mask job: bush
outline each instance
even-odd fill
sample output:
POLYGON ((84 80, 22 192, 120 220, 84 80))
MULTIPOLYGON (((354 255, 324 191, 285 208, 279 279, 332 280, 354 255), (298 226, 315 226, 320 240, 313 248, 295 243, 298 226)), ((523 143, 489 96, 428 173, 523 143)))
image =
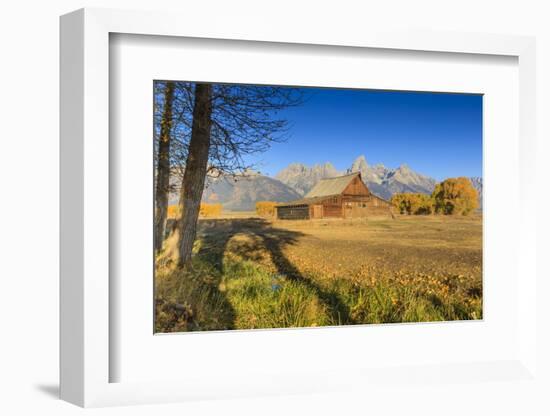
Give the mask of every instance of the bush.
POLYGON ((175 204, 173 205, 169 205, 167 211, 167 218, 170 219, 177 219, 181 216, 179 215, 181 214, 179 205, 175 204))
POLYGON ((275 208, 278 203, 277 202, 269 201, 260 201, 255 204, 256 212, 256 213, 261 216, 265 216, 274 217, 275 215, 275 208))
MULTIPOLYGON (((223 208, 221 203, 214 204, 206 203, 201 203, 200 206, 199 216, 204 217, 212 217, 219 216, 222 212, 223 208)), ((168 206, 168 211, 167 213, 168 219, 176 219, 180 218, 181 214, 181 210, 179 205, 176 204, 168 206)))
POLYGON ((432 196, 434 203, 435 212, 447 215, 468 215, 478 207, 478 194, 476 190, 469 179, 464 177, 457 178, 449 178, 438 184, 436 186, 432 196))
POLYGON ((427 215, 433 213, 433 201, 429 195, 418 193, 400 193, 393 195, 390 201, 393 207, 401 214, 427 215))
POLYGON ((203 217, 212 217, 219 216, 222 212, 222 204, 218 203, 216 204, 202 203, 201 202, 199 215, 203 217))

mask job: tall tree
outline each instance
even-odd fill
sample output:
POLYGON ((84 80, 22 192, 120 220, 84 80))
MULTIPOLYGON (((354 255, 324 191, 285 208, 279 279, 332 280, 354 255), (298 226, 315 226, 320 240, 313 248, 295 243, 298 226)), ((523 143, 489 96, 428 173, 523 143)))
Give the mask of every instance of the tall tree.
POLYGON ((300 104, 303 100, 303 94, 299 89, 286 87, 194 83, 178 83, 178 98, 181 108, 192 107, 192 118, 183 110, 178 120, 183 137, 190 128, 190 137, 188 146, 181 146, 187 156, 184 165, 180 199, 180 210, 182 217, 179 222, 178 245, 179 265, 186 268, 190 265, 192 250, 196 234, 201 199, 207 177, 234 176, 244 175, 249 168, 253 167, 248 161, 248 155, 267 150, 273 142, 285 140, 287 121, 277 116, 278 112, 288 107, 300 104))
POLYGON ((435 204, 435 209, 437 213, 449 215, 467 215, 478 208, 478 194, 471 181, 465 177, 460 177, 456 178, 449 178, 437 184, 432 194, 432 198, 435 204))
POLYGON ((189 145, 183 180, 180 200, 182 216, 179 223, 179 266, 189 266, 191 258, 192 248, 196 235, 197 223, 202 195, 207 171, 210 146, 210 138, 212 123, 212 84, 196 84, 191 137, 189 145))
POLYGON ((162 116, 160 122, 160 131, 158 143, 157 158, 157 171, 155 193, 155 220, 154 239, 155 249, 157 252, 161 249, 165 234, 167 218, 167 214, 170 185, 171 164, 170 163, 170 152, 172 132, 173 116, 174 86, 173 82, 169 81, 165 83, 163 95, 163 104, 162 116))

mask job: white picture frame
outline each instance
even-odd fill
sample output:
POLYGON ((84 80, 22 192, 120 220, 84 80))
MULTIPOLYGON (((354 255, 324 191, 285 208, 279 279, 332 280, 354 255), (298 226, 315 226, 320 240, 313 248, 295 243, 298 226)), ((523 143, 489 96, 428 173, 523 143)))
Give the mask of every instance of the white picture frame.
POLYGON ((191 400, 193 399, 333 391, 402 380, 414 373, 413 378, 426 381, 437 379, 478 382, 488 379, 523 380, 536 378, 536 298, 535 239, 536 219, 527 207, 534 202, 533 184, 527 173, 535 160, 535 42, 533 38, 503 35, 385 31, 374 29, 331 32, 323 31, 303 31, 298 28, 280 28, 269 24, 236 33, 231 23, 220 18, 207 27, 176 14, 96 9, 83 9, 61 17, 61 351, 61 398, 84 407, 191 400), (505 359, 464 363, 419 364, 413 369, 370 368, 366 371, 348 368, 334 369, 321 375, 314 372, 298 374, 286 371, 259 379, 231 383, 231 375, 223 374, 215 380, 197 377, 177 381, 111 382, 110 365, 119 358, 110 347, 110 312, 111 304, 109 236, 110 219, 109 202, 110 177, 109 136, 109 36, 114 33, 293 44, 420 51, 459 54, 503 55, 517 58, 519 69, 519 155, 520 175, 517 262, 517 269, 522 271, 517 293, 518 352, 505 359))

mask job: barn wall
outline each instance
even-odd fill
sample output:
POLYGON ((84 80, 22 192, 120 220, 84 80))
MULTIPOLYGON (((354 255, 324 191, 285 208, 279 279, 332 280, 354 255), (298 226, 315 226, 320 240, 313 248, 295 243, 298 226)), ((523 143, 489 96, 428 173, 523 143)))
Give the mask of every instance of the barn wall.
POLYGON ((331 197, 326 199, 322 201, 323 211, 323 217, 325 218, 338 217, 342 217, 342 196, 337 196, 335 197, 331 197))
POLYGON ((323 205, 321 204, 315 204, 310 206, 310 218, 316 219, 320 219, 323 218, 323 205))
POLYGON ((307 205, 299 206, 277 207, 276 209, 277 211, 277 218, 280 219, 290 220, 309 219, 310 217, 309 212, 310 212, 308 204, 307 205))
POLYGON ((364 197, 354 196, 352 197, 346 197, 343 199, 344 213, 345 218, 356 218, 372 216, 391 216, 389 203, 373 196, 364 197))
POLYGON ((342 194, 334 196, 322 198, 315 198, 310 200, 300 201, 298 205, 277 207, 277 219, 294 219, 327 218, 358 218, 372 216, 391 216, 390 206, 389 202, 372 195, 366 186, 359 177, 355 177, 348 185, 345 189, 342 194))
POLYGON ((345 196, 349 195, 356 196, 366 196, 370 195, 370 192, 367 187, 359 177, 355 177, 348 185, 343 192, 344 197, 345 196))
POLYGON ((334 217, 342 217, 342 209, 341 205, 324 205, 323 208, 323 217, 327 218, 334 217))

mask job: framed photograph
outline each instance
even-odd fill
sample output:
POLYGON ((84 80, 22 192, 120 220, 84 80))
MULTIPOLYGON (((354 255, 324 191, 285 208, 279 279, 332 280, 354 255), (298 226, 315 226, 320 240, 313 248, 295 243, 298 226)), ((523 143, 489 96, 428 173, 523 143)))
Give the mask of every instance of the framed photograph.
POLYGON ((283 31, 273 26, 236 36, 223 20, 208 29, 194 23, 182 26, 177 16, 169 14, 86 9, 61 17, 61 397, 80 406, 95 406, 380 388, 380 383, 403 389, 410 383, 466 383, 536 380, 535 219, 529 214, 533 196, 528 172, 534 161, 534 40, 526 37, 467 34, 366 31, 357 33, 283 31))
POLYGON ((482 319, 482 183, 482 94, 297 87, 154 80, 154 181, 155 333, 249 329, 290 328, 387 323, 447 321, 482 319), (368 151, 386 163, 370 164, 362 153, 368 151))

